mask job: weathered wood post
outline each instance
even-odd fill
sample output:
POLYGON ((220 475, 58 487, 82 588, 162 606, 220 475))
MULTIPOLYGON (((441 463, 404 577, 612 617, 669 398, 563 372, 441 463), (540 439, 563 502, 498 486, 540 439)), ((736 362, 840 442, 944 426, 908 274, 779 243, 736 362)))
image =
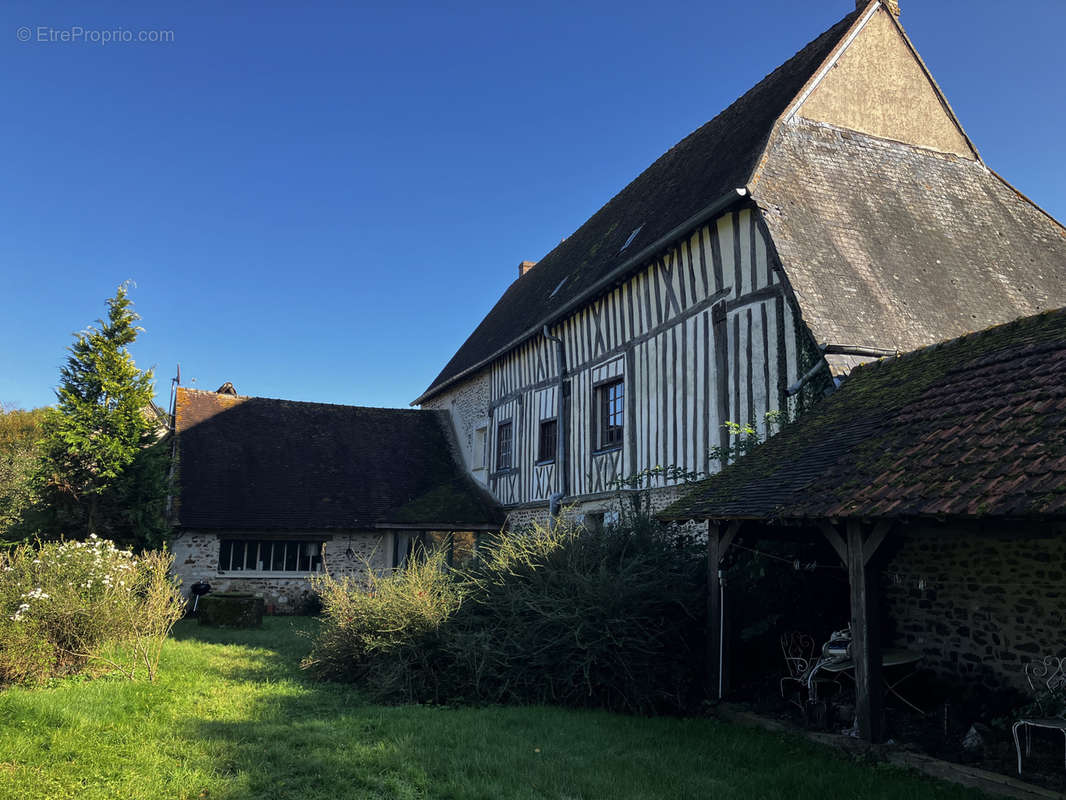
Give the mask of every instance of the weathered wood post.
POLYGON ((883 737, 883 704, 882 653, 880 636, 879 603, 880 587, 877 572, 871 565, 873 557, 889 529, 889 523, 881 521, 867 537, 859 521, 849 520, 846 525, 847 543, 847 561, 850 589, 852 637, 852 657, 855 664, 856 692, 856 723, 860 737, 872 742, 880 742, 883 737))

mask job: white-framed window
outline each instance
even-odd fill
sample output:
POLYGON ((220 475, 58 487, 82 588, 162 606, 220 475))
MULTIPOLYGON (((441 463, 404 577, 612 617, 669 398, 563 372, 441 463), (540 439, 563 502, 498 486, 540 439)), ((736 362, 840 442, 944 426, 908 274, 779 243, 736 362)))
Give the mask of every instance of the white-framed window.
POLYGON ((498 423, 497 427, 495 468, 497 472, 508 470, 514 468, 514 430, 513 421, 509 419, 498 423))
POLYGON ((471 456, 472 469, 479 470, 487 468, 487 435, 488 429, 487 425, 476 428, 474 432, 473 449, 471 456))
POLYGON ((220 538, 218 572, 225 574, 272 573, 307 574, 322 572, 323 541, 231 538, 220 538))
POLYGON ((621 448, 623 443, 624 420, 625 416, 624 399, 624 379, 614 378, 594 386, 593 426, 594 450, 598 451, 621 448))

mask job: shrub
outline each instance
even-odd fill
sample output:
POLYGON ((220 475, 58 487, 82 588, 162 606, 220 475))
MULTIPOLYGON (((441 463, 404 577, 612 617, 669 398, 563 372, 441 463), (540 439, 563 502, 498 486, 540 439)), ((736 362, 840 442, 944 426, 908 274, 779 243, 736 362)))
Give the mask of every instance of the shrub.
POLYGON ((382 577, 368 567, 366 584, 360 584, 347 577, 339 582, 327 575, 311 578, 322 600, 324 623, 303 666, 321 678, 363 683, 377 698, 417 700, 435 698, 438 692, 439 672, 435 657, 441 627, 461 606, 463 585, 446 571, 443 553, 436 553, 409 563, 405 568, 382 577))
POLYGON ((88 541, 38 542, 35 547, 25 543, 0 556, 0 683, 36 683, 55 676, 81 671, 91 665, 116 669, 133 680, 143 666, 147 679, 154 680, 163 641, 182 612, 182 598, 169 572, 173 558, 165 552, 147 552, 138 556, 117 548, 110 542, 92 537, 88 541))
POLYGON ((478 562, 465 574, 446 573, 439 558, 431 558, 387 577, 373 577, 369 593, 352 584, 319 579, 327 623, 308 664, 323 676, 359 681, 379 700, 430 702, 549 703, 640 712, 672 711, 686 709, 697 696, 703 653, 703 564, 699 548, 641 517, 594 532, 564 524, 554 531, 538 528, 527 533, 503 535, 481 547, 478 562))
POLYGON ((537 528, 527 535, 507 535, 484 548, 482 559, 470 575, 475 602, 466 604, 447 627, 445 641, 456 678, 454 693, 470 700, 511 703, 530 702, 599 707, 645 713, 686 708, 696 693, 703 648, 703 607, 702 562, 697 549, 640 516, 592 532, 564 524, 552 531, 537 528))

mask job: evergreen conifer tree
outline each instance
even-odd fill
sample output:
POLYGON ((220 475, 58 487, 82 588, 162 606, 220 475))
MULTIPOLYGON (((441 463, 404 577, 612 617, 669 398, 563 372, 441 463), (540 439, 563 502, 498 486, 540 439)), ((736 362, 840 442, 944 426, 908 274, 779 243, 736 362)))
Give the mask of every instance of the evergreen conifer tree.
POLYGON ((126 283, 108 301, 108 317, 74 336, 57 391, 58 405, 48 411, 43 422, 41 489, 41 529, 47 535, 82 538, 92 534, 141 547, 158 545, 165 532, 163 509, 166 493, 166 449, 160 442, 161 422, 154 410, 153 372, 138 370, 128 350, 140 331, 126 283))

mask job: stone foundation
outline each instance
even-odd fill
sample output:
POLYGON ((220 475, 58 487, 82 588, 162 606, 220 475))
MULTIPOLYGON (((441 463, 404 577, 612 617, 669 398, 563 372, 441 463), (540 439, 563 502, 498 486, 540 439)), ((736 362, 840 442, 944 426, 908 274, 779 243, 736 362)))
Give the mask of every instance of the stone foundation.
MULTIPOLYGON (((248 592, 263 598, 269 613, 284 614, 304 613, 314 601, 309 577, 273 577, 260 573, 246 576, 237 574, 219 575, 219 538, 227 533, 185 531, 173 539, 170 546, 174 556, 174 574, 181 580, 181 592, 188 598, 191 584, 203 580, 210 584, 213 592, 248 592)), ((350 559, 344 553, 349 547, 349 533, 330 532, 324 547, 323 560, 325 571, 336 578, 351 577, 358 581, 365 581, 368 563, 371 569, 384 571, 392 566, 392 532, 351 532, 350 546, 355 555, 350 559)), ((315 538, 312 532, 293 533, 292 538, 315 538)))
MULTIPOLYGON (((621 503, 630 503, 629 498, 619 498, 617 494, 613 493, 601 497, 581 499, 563 506, 563 517, 578 523, 583 522, 586 515, 604 514, 610 519, 610 515, 619 513, 621 503)), ((507 529, 514 531, 533 525, 547 526, 549 519, 549 507, 547 503, 534 506, 525 506, 513 509, 508 512, 506 525, 507 529)), ((686 486, 655 487, 649 491, 640 493, 642 498, 646 498, 652 514, 657 513, 673 503, 690 488, 686 486)), ((692 532, 705 532, 705 523, 688 523, 684 527, 692 532)))
POLYGON ((922 665, 954 683, 978 689, 1026 688, 1023 665, 1044 655, 1066 655, 1066 535, 1050 528, 961 530, 931 527, 906 530, 894 541, 890 559, 882 570, 886 622, 895 630, 894 645, 924 653, 922 665))

